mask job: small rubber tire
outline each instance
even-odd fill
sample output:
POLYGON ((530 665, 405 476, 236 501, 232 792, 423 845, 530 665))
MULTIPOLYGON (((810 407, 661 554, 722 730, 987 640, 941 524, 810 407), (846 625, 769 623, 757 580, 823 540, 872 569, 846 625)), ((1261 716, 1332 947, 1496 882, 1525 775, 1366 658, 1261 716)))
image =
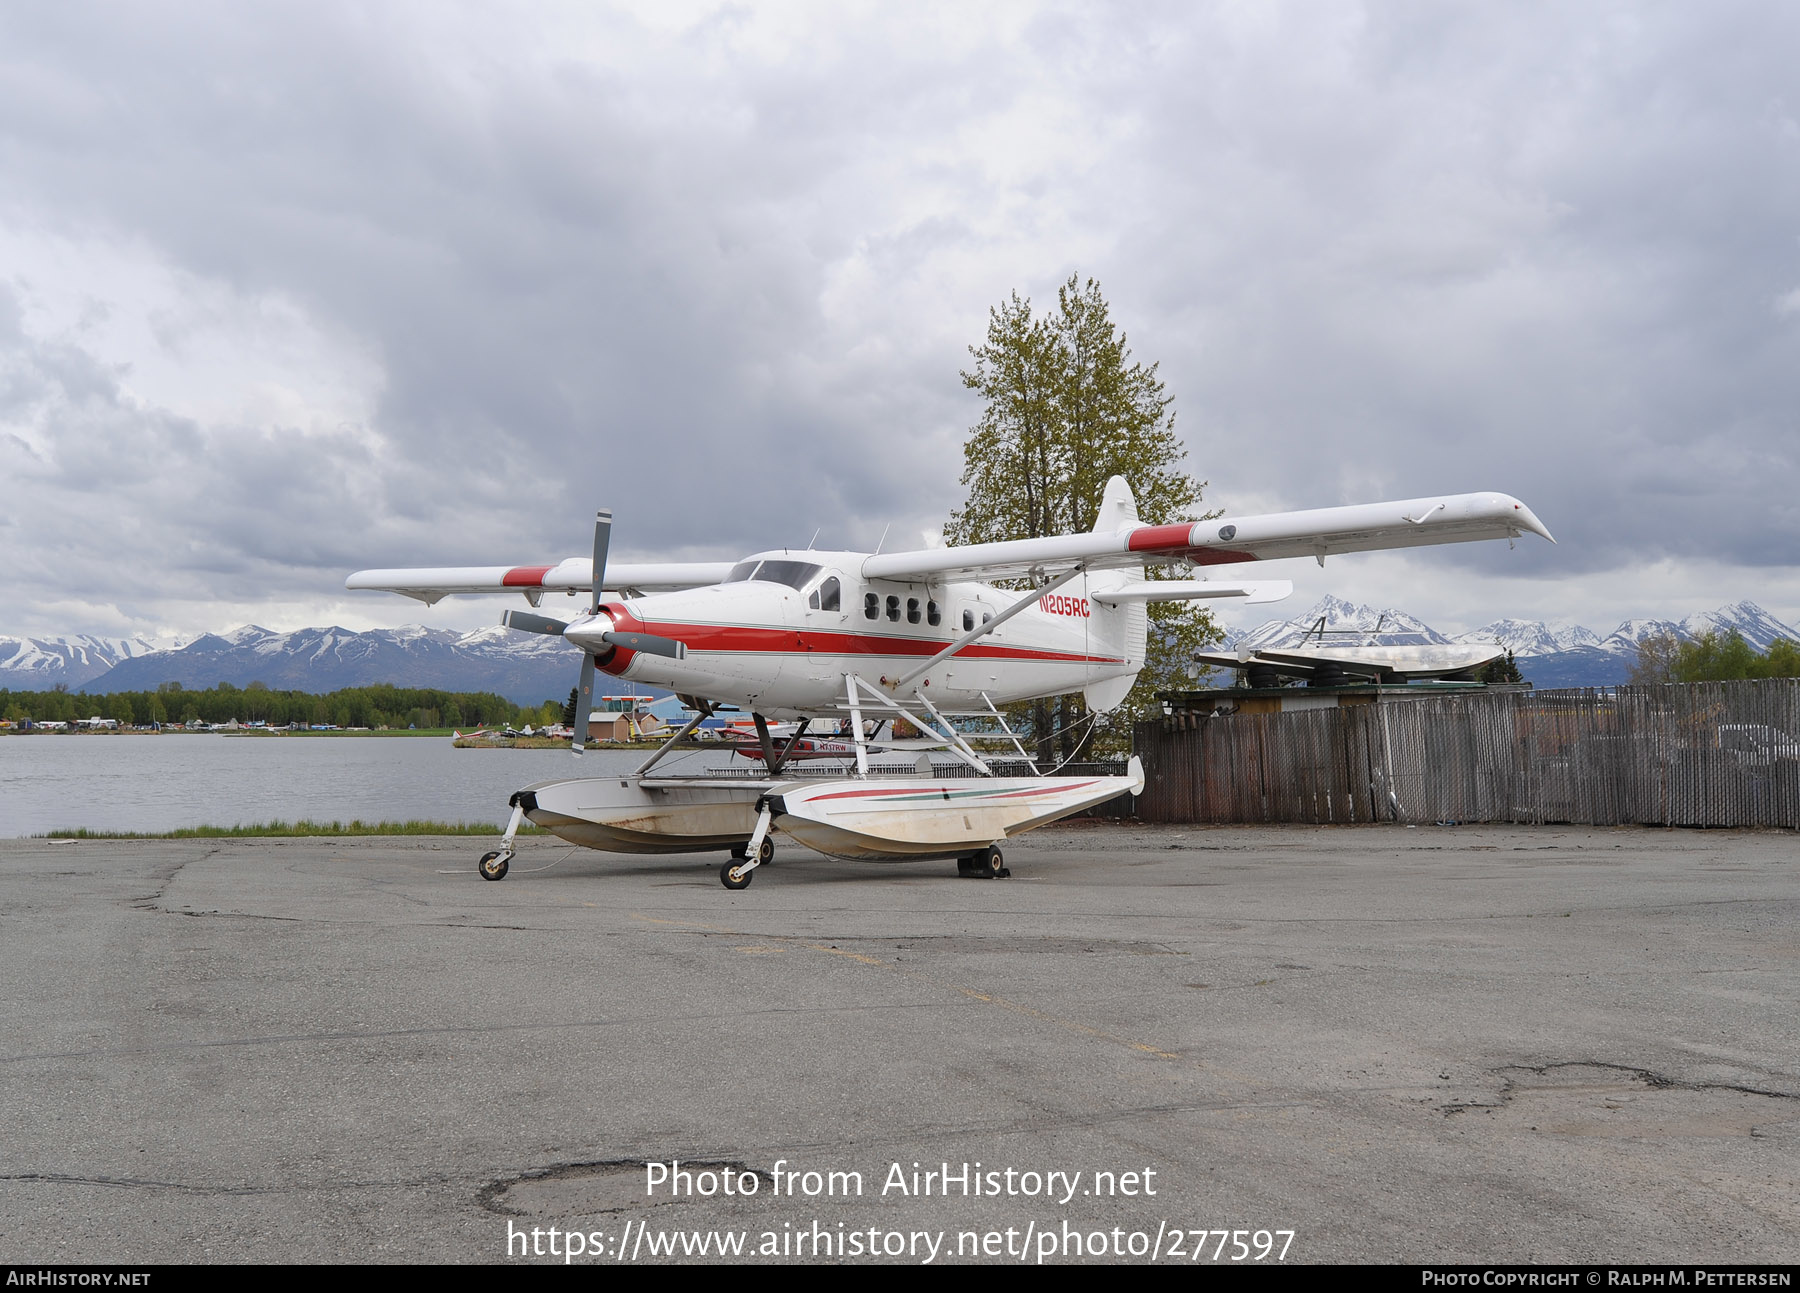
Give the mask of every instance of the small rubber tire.
POLYGON ((964 878, 971 878, 976 875, 979 855, 963 855, 956 859, 958 876, 964 878))
POLYGON ((770 865, 774 859, 775 849, 772 838, 766 834, 758 852, 758 861, 760 866, 770 865))
POLYGON ((1006 877, 1011 873, 1005 868, 1002 850, 997 846, 992 846, 977 855, 974 874, 980 878, 989 879, 1006 877))
POLYGON ((498 851, 490 851, 482 856, 478 864, 478 871, 483 879, 489 881, 499 881, 505 877, 509 869, 510 858, 498 851))
POLYGON ((748 887, 754 876, 754 870, 740 870, 736 860, 727 862, 720 868, 720 879, 725 888, 732 890, 741 890, 748 887))

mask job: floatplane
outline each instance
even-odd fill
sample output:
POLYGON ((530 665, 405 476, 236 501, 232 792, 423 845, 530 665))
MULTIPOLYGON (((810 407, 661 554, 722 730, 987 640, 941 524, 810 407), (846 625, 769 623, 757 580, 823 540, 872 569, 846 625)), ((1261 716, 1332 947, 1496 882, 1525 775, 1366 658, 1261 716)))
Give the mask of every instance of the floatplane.
POLYGON ((956 858, 962 876, 1004 877, 1004 841, 1144 786, 1143 769, 1134 756, 1123 775, 1064 776, 1040 768, 1001 714, 1006 704, 1080 691, 1096 713, 1122 703, 1145 662, 1148 602, 1207 599, 1269 602, 1289 596, 1291 581, 1237 581, 1194 576, 1245 563, 1462 542, 1550 534, 1525 504, 1503 493, 1477 493, 1177 524, 1141 524, 1129 484, 1114 476, 1088 533, 888 553, 774 549, 728 563, 607 563, 612 514, 596 515, 592 555, 548 565, 366 570, 349 576, 346 588, 399 593, 430 604, 454 594, 522 593, 532 609, 507 611, 501 622, 516 630, 563 637, 582 651, 572 751, 582 754, 596 672, 674 691, 694 715, 630 775, 546 780, 513 793, 505 837, 478 864, 483 878, 504 878, 524 819, 587 848, 632 853, 730 852, 719 873, 725 887, 742 890, 772 857, 774 831, 830 856, 876 861, 956 858), (715 711, 750 712, 765 767, 757 776, 658 774, 657 768, 715 711), (844 768, 839 776, 790 772, 812 723, 832 723, 844 768), (1002 775, 957 723, 985 719, 1034 775, 1002 775), (589 594, 585 611, 567 621, 538 613, 545 596, 589 594), (917 759, 896 769, 870 762, 895 750, 917 759), (795 724, 785 739, 771 735, 770 722, 795 724), (931 752, 943 752, 957 764, 934 769, 931 752), (901 724, 920 735, 901 742, 890 735, 901 724), (1025 581, 1021 591, 998 588, 996 580, 1025 581), (1150 566, 1173 577, 1147 579, 1150 566))

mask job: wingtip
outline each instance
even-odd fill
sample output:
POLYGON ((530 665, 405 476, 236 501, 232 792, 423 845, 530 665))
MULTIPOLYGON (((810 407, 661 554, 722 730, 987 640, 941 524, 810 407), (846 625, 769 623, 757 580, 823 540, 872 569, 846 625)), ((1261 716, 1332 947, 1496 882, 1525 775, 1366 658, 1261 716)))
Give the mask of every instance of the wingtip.
POLYGON ((1506 496, 1512 508, 1520 514, 1519 518, 1522 523, 1519 528, 1538 535, 1555 545, 1557 541, 1545 525, 1535 514, 1530 507, 1517 498, 1506 496))

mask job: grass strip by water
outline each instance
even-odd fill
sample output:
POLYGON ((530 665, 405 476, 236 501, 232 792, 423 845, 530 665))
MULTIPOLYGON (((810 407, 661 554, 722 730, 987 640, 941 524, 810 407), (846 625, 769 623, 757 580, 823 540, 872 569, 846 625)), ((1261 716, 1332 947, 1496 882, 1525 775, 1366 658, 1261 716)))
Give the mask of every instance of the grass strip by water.
MULTIPOLYGON (((373 836, 477 836, 496 837, 503 833, 505 827, 490 823, 451 823, 422 820, 366 822, 358 819, 345 823, 335 821, 327 823, 302 819, 294 822, 276 820, 264 823, 223 826, 204 825, 161 832, 110 831, 81 828, 52 829, 35 838, 109 840, 225 838, 328 837, 373 836)), ((529 833, 537 829, 529 823, 521 823, 520 833, 529 833)))

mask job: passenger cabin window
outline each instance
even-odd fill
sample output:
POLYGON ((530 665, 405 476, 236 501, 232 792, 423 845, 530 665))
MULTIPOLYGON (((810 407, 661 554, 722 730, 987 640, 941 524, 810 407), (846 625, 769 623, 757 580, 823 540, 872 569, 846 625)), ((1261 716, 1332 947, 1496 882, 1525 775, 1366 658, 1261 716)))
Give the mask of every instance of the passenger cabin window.
POLYGON ((867 592, 864 598, 864 614, 867 619, 874 620, 878 618, 880 601, 879 596, 873 592, 867 592))
POLYGON ((896 595, 889 595, 886 599, 886 616, 889 621, 898 622, 900 615, 900 598, 896 595))
POLYGON ((981 617, 982 624, 988 624, 994 618, 992 613, 984 610, 981 617))
POLYGON ((813 591, 809 599, 809 606, 814 610, 835 611, 840 610, 840 581, 835 577, 831 577, 813 591))
POLYGON ((918 624, 921 619, 921 611, 919 599, 915 598, 907 598, 906 621, 911 624, 918 624))
POLYGON ((975 626, 974 612, 970 609, 965 608, 962 613, 962 628, 964 632, 972 631, 975 626))
POLYGON ((926 610, 928 624, 935 627, 941 624, 942 616, 938 603, 934 600, 928 600, 926 610))

